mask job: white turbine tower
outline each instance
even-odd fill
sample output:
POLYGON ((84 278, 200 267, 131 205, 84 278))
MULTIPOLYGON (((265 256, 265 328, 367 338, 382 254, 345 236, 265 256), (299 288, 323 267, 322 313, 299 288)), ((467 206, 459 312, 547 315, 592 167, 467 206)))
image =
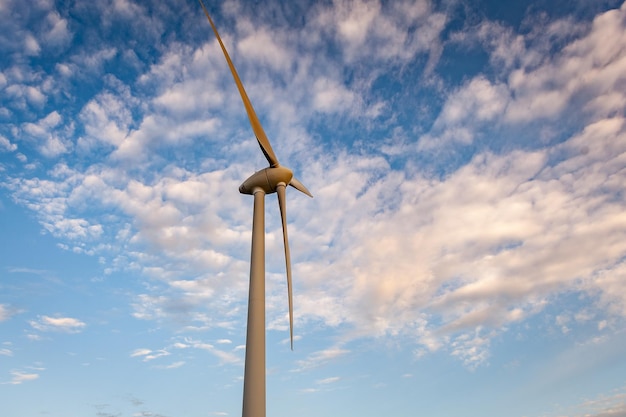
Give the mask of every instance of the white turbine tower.
POLYGON ((265 248, 264 199, 266 194, 277 193, 281 216, 286 264, 288 294, 290 337, 291 347, 293 351, 293 311, 291 265, 287 231, 285 190, 288 184, 311 197, 313 197, 303 184, 294 178, 291 170, 280 165, 241 82, 236 70, 214 24, 203 2, 199 1, 220 45, 240 94, 253 130, 262 151, 269 163, 268 167, 253 174, 238 188, 241 193, 253 195, 254 201, 248 310, 242 417, 266 417, 265 342, 265 248))

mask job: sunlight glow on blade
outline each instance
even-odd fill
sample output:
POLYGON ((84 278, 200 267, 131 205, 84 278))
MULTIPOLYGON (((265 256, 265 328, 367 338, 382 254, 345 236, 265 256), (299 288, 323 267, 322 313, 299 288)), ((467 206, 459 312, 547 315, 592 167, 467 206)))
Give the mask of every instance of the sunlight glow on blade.
POLYGON ((259 120, 249 99, 241 81, 217 30, 202 0, 199 0, 205 14, 214 32, 223 52, 236 84, 239 91, 247 113, 251 126, 263 153, 268 161, 271 167, 275 167, 279 165, 278 160, 263 129, 259 120))

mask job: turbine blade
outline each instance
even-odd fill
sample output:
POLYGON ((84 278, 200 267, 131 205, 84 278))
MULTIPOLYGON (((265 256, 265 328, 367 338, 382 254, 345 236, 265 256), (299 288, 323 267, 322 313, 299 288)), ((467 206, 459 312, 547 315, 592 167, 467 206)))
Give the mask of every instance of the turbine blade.
POLYGON ((312 198, 314 197, 312 195, 305 186, 298 180, 294 177, 291 180, 289 185, 293 187, 312 198))
POLYGON ((278 160, 275 154, 250 101, 242 83, 218 32, 202 0, 199 1, 219 43, 241 96, 244 105, 252 128, 263 153, 268 161, 271 167, 279 166, 278 160))
POLYGON ((282 182, 276 187, 282 222, 286 266, 288 295, 289 313, 290 336, 291 350, 293 350, 293 312, 292 289, 291 263, 290 258, 290 253, 288 239, 286 213, 286 187, 282 182))

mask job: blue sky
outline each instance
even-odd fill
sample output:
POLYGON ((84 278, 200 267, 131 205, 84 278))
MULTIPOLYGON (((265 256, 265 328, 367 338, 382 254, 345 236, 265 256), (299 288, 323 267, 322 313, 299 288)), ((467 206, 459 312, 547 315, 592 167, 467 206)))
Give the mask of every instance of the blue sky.
MULTIPOLYGON (((268 416, 335 416, 626 417, 626 5, 616 1, 393 1, 274 1, 262 2, 206 2, 279 159, 310 189, 315 199, 288 191, 288 216, 294 280, 295 350, 290 352, 280 216, 273 195, 266 201, 268 416)), ((255 141, 240 98, 213 33, 197 1, 32 1, 0 0, 0 413, 9 417, 237 416, 241 409, 252 199, 237 192, 241 181, 267 164, 255 141)))

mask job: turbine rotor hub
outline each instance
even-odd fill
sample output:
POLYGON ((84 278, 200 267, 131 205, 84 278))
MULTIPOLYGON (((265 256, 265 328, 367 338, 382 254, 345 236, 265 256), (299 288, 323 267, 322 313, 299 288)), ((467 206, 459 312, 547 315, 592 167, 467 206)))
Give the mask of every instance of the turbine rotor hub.
POLYGON ((247 179, 244 182, 239 188, 240 193, 253 195, 256 189, 262 189, 267 195, 276 192, 277 185, 282 184, 286 186, 289 185, 293 177, 293 172, 288 168, 281 166, 269 167, 256 172, 247 179))

